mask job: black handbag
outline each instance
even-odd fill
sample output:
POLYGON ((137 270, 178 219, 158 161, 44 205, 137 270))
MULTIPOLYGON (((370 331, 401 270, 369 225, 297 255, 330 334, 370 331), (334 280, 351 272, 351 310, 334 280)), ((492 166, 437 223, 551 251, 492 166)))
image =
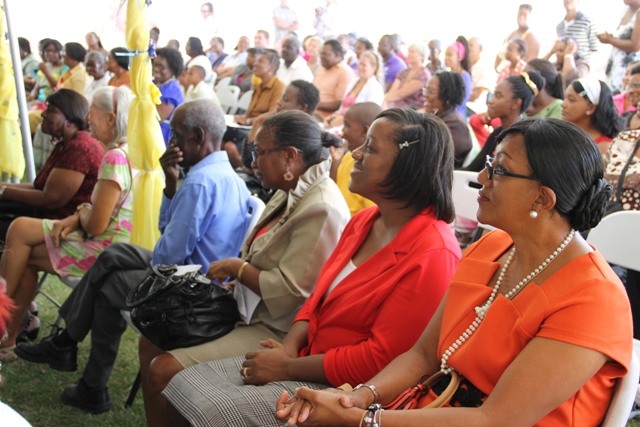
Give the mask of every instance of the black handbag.
POLYGON ((177 270, 177 266, 155 265, 150 275, 131 291, 125 303, 131 308, 131 318, 133 323, 144 336, 163 350, 190 347, 214 340, 230 332, 240 318, 236 302, 231 291, 217 285, 197 271, 178 276, 173 275, 177 270))

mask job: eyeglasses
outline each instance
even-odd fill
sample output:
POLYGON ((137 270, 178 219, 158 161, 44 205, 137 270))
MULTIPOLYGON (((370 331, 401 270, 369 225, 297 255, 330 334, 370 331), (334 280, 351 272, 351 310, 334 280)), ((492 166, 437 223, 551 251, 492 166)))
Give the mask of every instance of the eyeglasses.
POLYGON ((534 177, 523 175, 511 173, 500 169, 495 169, 492 165, 495 159, 495 158, 488 155, 487 154, 486 159, 485 167, 487 171, 487 176, 488 180, 492 180, 494 175, 500 175, 518 178, 526 179, 541 182, 540 180, 534 177))
POLYGON ((633 82, 635 83, 630 83, 629 86, 630 88, 635 89, 639 89, 640 87, 640 82, 633 82))
POLYGON ((251 156, 253 161, 257 161, 258 158, 267 154, 285 149, 286 147, 279 147, 263 150, 257 150, 254 146, 254 148, 250 150, 251 156))
POLYGON ((427 87, 423 87, 422 89, 422 93, 424 97, 425 96, 428 94, 430 95, 437 94, 437 92, 432 89, 431 89, 427 87))

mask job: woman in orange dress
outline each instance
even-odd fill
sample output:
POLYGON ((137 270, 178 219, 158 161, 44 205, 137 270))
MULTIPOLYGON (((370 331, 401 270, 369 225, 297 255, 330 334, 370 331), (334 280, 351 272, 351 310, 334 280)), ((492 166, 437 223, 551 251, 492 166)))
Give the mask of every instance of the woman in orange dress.
MULTIPOLYGON (((577 231, 595 227, 602 217, 613 188, 604 181, 601 155, 594 141, 576 125, 555 119, 539 118, 517 122, 500 135, 495 159, 488 158, 486 168, 477 175, 480 183, 478 221, 498 228, 466 251, 443 302, 414 347, 397 358, 376 376, 353 392, 299 389, 291 400, 284 392, 278 404, 277 417, 289 425, 312 426, 373 426, 375 421, 386 426, 558 426, 563 425, 596 426, 601 424, 610 402, 616 380, 627 373, 632 354, 632 327, 629 303, 623 286, 596 248, 587 244, 577 231), (461 384, 445 408, 383 411, 378 404, 388 404, 422 376, 443 372, 445 380, 453 370, 462 378, 461 384)), ((437 397, 432 388, 425 401, 433 401, 437 397)))

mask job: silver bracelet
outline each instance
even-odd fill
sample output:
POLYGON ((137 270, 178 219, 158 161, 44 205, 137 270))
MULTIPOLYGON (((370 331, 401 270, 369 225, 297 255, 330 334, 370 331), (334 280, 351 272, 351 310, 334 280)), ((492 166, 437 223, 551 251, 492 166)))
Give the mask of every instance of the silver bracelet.
POLYGON ((384 410, 380 404, 371 404, 367 409, 362 419, 361 423, 361 427, 382 427, 381 419, 382 413, 384 410))
POLYGON ((378 389, 374 385, 368 384, 359 384, 352 390, 355 391, 364 387, 368 388, 373 394, 373 403, 377 403, 380 398, 380 393, 378 393, 378 389))

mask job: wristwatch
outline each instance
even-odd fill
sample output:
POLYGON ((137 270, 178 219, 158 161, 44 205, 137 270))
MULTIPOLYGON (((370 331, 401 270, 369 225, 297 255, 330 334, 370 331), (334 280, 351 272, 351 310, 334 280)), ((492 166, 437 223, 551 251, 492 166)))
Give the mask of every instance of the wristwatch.
POLYGON ((0 187, 0 199, 2 198, 5 190, 6 190, 7 186, 5 185, 4 185, 0 187))

